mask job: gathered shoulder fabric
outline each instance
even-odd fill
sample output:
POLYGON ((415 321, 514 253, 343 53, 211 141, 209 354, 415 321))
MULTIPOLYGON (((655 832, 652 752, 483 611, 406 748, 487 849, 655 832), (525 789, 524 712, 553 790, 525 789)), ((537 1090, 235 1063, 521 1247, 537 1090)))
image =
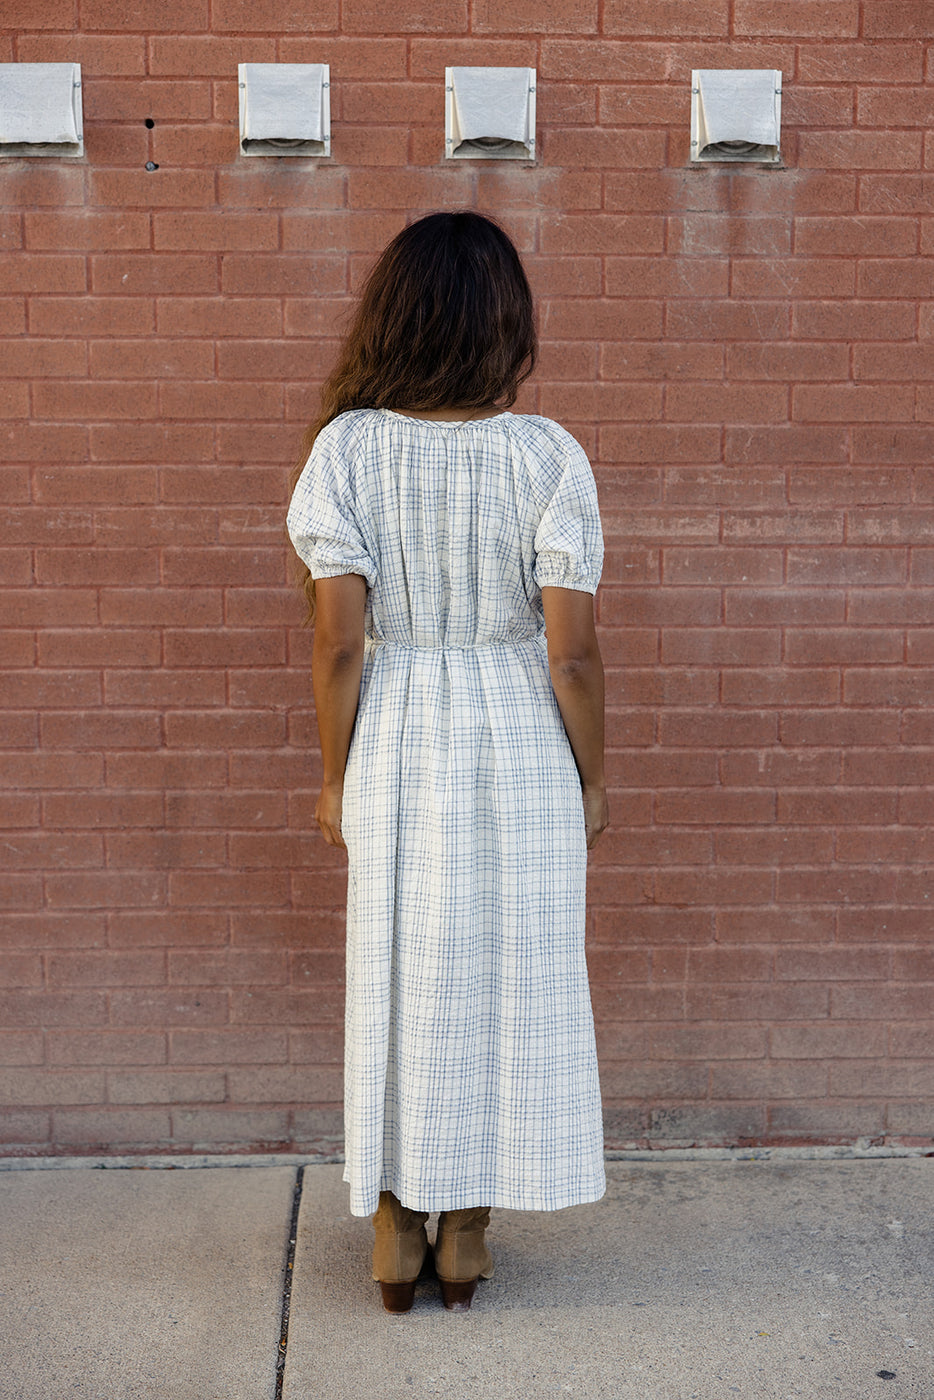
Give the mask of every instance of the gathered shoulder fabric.
POLYGON ((358 712, 345 777, 342 827, 349 857, 345 1061, 346 1171, 353 1214, 372 1214, 381 1190, 392 1190, 410 1209, 443 1210, 479 1205, 549 1210, 598 1198, 605 1191, 601 1108, 584 946, 586 853, 580 782, 549 679, 541 588, 559 587, 594 593, 600 580, 603 547, 595 483, 586 455, 570 434, 547 418, 505 413, 488 419, 441 423, 381 410, 355 410, 337 417, 319 434, 288 509, 290 538, 316 579, 357 572, 367 580, 365 659, 358 712))

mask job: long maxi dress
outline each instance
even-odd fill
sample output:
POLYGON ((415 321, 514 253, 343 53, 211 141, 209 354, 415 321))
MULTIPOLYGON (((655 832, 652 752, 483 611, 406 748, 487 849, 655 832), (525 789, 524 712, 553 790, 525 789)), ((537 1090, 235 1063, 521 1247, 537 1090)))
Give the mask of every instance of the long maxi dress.
POLYGON ((387 410, 360 409, 342 414, 321 430, 292 498, 287 524, 294 545, 316 579, 356 573, 366 578, 365 655, 358 711, 345 773, 342 829, 348 852, 345 1130, 352 1214, 371 1215, 384 1188, 411 1208, 429 1211, 487 1205, 524 1210, 551 1210, 598 1199, 605 1192, 602 1121, 592 1014, 584 953, 586 848, 579 777, 549 679, 540 589, 549 585, 595 593, 601 571, 603 547, 594 481, 586 456, 573 438, 548 418, 507 413, 462 423, 415 419, 387 410))

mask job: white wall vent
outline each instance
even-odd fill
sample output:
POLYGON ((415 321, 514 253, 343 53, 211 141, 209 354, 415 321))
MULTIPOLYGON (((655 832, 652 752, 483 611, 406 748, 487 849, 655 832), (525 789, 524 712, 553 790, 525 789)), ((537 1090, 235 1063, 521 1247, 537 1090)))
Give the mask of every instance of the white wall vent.
POLYGON ((241 152, 247 156, 326 157, 330 154, 329 64, 261 64, 245 63, 239 65, 239 107, 241 152))
POLYGON ((747 162, 777 164, 781 163, 780 146, 780 122, 782 75, 780 70, 693 70, 692 75, 691 137, 691 161, 696 162, 747 162))
POLYGON ((450 159, 515 159, 528 161, 535 159, 535 112, 536 72, 534 68, 453 67, 445 69, 446 105, 445 158, 450 159))
POLYGON ((37 157, 80 157, 84 155, 80 63, 0 63, 0 158, 37 157))

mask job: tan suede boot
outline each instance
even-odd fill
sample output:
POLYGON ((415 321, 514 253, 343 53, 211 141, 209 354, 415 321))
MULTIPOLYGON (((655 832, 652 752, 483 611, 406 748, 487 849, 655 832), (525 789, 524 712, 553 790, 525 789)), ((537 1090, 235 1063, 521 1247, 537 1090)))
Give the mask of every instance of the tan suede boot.
POLYGON ((383 1304, 387 1311, 397 1313, 406 1312, 412 1307, 416 1282, 427 1260, 429 1247, 425 1226, 428 1212, 416 1212, 405 1208, 391 1192, 381 1191, 377 1211, 372 1218, 375 1231, 373 1255, 373 1278, 381 1284, 383 1304))
POLYGON ((445 1307, 450 1310, 469 1310, 478 1278, 488 1279, 493 1274, 493 1260, 484 1240, 484 1233, 489 1224, 490 1207, 482 1207, 442 1212, 439 1218, 437 1238, 435 1248, 435 1265, 445 1307))

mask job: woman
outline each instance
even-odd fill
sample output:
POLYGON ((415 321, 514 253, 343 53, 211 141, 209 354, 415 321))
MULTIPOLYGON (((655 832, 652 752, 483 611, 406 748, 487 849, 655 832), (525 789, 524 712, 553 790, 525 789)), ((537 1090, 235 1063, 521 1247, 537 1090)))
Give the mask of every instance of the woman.
POLYGON ((399 233, 375 265, 306 445, 308 455, 287 518, 292 540, 308 571, 306 585, 315 625, 312 671, 324 776, 315 814, 325 839, 349 855, 345 1114, 346 1170, 353 1214, 375 1216, 374 1272, 389 1311, 407 1311, 429 1253, 425 1220, 440 1211, 434 1262, 446 1307, 468 1307, 478 1278, 493 1272, 484 1237, 490 1206, 546 1211, 599 1198, 605 1190, 599 1093, 584 949, 585 854, 608 822, 603 764, 603 673, 592 617, 603 547, 592 472, 579 445, 555 422, 506 412, 534 364, 536 348, 531 294, 516 249, 497 224, 473 212, 431 214, 399 233))

